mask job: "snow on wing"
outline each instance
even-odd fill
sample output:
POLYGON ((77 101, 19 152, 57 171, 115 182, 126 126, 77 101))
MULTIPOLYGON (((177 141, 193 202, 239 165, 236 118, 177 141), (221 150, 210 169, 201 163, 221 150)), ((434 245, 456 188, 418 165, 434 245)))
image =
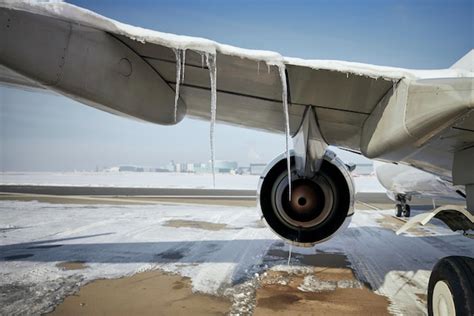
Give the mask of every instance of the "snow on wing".
MULTIPOLYGON (((398 80, 406 74, 400 70, 366 65, 358 66, 343 62, 327 64, 311 61, 311 66, 306 65, 307 61, 285 58, 278 53, 272 52, 241 49, 203 39, 162 33, 126 25, 99 15, 93 12, 65 3, 45 3, 41 4, 17 2, 12 3, 0 1, 1 6, 53 17, 105 31, 124 43, 145 60, 174 88, 176 84, 176 60, 175 49, 186 50, 186 77, 182 85, 180 96, 187 106, 187 115, 205 119, 209 118, 210 91, 209 70, 202 67, 202 55, 206 53, 217 53, 218 120, 227 123, 276 132, 284 132, 285 126, 282 104, 282 88, 278 66, 286 64, 288 76, 288 92, 290 108, 289 114, 291 134, 296 131, 305 105, 317 106, 317 114, 320 121, 322 131, 345 130, 349 135, 360 126, 380 98, 391 88, 393 80, 398 80), (269 72, 259 71, 259 65, 262 61, 278 67, 269 67, 269 72)), ((329 139, 343 145, 343 139, 329 139)), ((7 71, 0 71, 0 77, 7 71)))

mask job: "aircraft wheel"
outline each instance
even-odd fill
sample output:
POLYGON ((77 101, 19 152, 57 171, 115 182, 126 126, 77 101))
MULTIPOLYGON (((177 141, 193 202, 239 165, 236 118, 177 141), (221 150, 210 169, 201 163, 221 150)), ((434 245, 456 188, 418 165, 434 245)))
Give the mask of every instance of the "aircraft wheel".
POLYGON ((431 316, 456 315, 474 315, 474 259, 460 256, 452 256, 443 258, 436 263, 431 274, 428 287, 428 314, 431 316))
POLYGON ((402 216, 403 208, 402 210, 402 205, 400 204, 396 204, 396 211, 395 213, 396 217, 400 217, 402 216))
POLYGON ((409 205, 407 204, 406 204, 403 212, 403 216, 408 217, 410 217, 411 211, 411 209, 409 205))

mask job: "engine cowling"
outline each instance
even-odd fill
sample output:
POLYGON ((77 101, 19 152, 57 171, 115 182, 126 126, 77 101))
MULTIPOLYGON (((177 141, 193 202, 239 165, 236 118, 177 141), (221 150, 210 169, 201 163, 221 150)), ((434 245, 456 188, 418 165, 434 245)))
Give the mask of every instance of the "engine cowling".
POLYGON ((337 232, 348 226, 354 211, 354 185, 350 172, 344 163, 331 151, 327 151, 325 155, 319 171, 311 178, 299 176, 295 170, 294 156, 291 157, 292 173, 291 172, 292 188, 291 201, 289 200, 287 163, 284 154, 277 157, 268 165, 260 179, 258 189, 259 204, 262 214, 270 228, 278 235, 289 242, 298 246, 308 247, 327 240, 337 232))

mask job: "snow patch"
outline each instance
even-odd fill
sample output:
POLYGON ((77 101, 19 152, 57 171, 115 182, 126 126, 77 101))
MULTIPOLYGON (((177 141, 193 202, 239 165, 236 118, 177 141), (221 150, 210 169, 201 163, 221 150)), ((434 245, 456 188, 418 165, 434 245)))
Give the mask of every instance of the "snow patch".
POLYGON ((337 283, 333 281, 327 281, 319 280, 316 276, 312 275, 306 275, 304 278, 303 283, 299 286, 298 287, 299 290, 305 292, 311 292, 330 291, 334 291, 337 287, 337 283))
POLYGON ((357 280, 340 280, 338 281, 337 282, 337 288, 343 288, 341 289, 352 288, 363 288, 363 285, 357 280))
MULTIPOLYGON (((254 208, 236 207, 188 205, 94 205, 54 204, 31 202, 2 201, 0 208, 2 227, 23 227, 4 232, 0 242, 1 263, 0 268, 0 292, 10 294, 0 297, 0 314, 22 313, 26 307, 39 303, 30 313, 42 313, 48 311, 49 306, 66 295, 65 289, 76 289, 79 282, 87 282, 101 278, 116 278, 147 270, 160 269, 191 277, 194 291, 227 295, 234 301, 233 311, 245 310, 245 305, 250 308, 254 298, 252 282, 258 282, 268 269, 264 259, 267 252, 277 243, 277 237, 266 228, 256 228, 252 225, 260 218, 254 208), (224 229, 212 232, 193 228, 182 229, 164 226, 169 219, 182 219, 225 224, 238 229, 224 229), (81 270, 69 271, 57 268, 56 263, 84 260, 89 268, 81 270), (24 293, 32 284, 36 284, 31 293, 23 303, 16 300, 15 291, 24 293), (159 254, 177 252, 180 256, 168 260, 159 254), (4 258, 21 254, 32 254, 33 256, 5 260, 4 258)), ((434 226, 431 234, 418 238, 395 235, 393 231, 381 227, 377 220, 381 214, 388 215, 393 211, 357 210, 348 228, 330 240, 317 246, 318 251, 345 254, 359 280, 367 282, 376 293, 389 297, 392 302, 391 311, 406 315, 426 313, 425 304, 420 303, 416 293, 425 293, 430 271, 439 258, 450 255, 474 256, 473 241, 458 234, 444 235, 446 229, 434 226)), ((317 278, 307 278, 300 288, 307 291, 331 288, 347 288, 360 287, 361 283, 343 280, 328 285, 317 278)), ((270 271, 279 271, 302 275, 314 275, 314 266, 287 265, 284 257, 281 265, 270 267, 270 271)), ((297 253, 314 253, 314 249, 292 248, 297 253)), ((283 285, 289 280, 275 279, 283 285)))

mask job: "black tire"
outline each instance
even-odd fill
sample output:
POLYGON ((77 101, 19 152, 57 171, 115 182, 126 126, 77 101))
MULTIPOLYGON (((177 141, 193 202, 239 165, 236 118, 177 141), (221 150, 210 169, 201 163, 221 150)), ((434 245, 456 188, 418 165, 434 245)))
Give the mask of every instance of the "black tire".
POLYGON ((411 209, 409 205, 407 203, 405 206, 405 209, 403 213, 403 216, 408 217, 410 217, 411 211, 411 209))
POLYGON ((402 215, 403 210, 401 204, 396 204, 396 208, 395 213, 396 217, 401 217, 402 215))
POLYGON ((438 261, 434 267, 430 277, 428 288, 428 314, 431 316, 437 316, 433 313, 438 309, 434 307, 433 303, 439 299, 433 297, 435 286, 441 281, 447 285, 453 301, 455 309, 455 315, 460 316, 464 315, 469 316, 474 315, 474 259, 472 258, 460 256, 452 256, 450 257, 446 257, 438 261))

